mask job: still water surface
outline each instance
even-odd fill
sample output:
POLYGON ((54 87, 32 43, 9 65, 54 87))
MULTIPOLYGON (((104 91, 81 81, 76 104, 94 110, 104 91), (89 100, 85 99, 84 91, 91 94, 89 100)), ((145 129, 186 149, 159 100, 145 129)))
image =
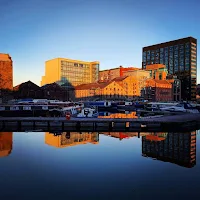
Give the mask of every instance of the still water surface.
POLYGON ((140 199, 170 199, 187 198, 200 199, 200 164, 199 162, 200 152, 199 153, 200 137, 197 131, 186 133, 139 133, 98 133, 62 133, 60 134, 32 132, 26 133, 14 133, 0 132, 0 198, 3 199, 38 199, 67 199, 71 200, 84 198, 89 199, 116 200, 121 199, 125 200, 140 199))

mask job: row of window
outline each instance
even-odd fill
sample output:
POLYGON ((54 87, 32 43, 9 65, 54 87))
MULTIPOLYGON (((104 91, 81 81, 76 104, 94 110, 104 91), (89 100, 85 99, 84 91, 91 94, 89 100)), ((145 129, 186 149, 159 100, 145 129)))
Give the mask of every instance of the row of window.
POLYGON ((80 67, 89 68, 89 65, 88 64, 76 63, 65 61, 61 61, 61 66, 67 66, 80 67))

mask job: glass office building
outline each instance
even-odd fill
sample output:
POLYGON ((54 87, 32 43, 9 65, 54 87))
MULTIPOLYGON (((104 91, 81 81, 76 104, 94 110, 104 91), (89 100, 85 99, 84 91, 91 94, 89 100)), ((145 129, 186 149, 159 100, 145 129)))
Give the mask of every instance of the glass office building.
POLYGON ((186 37, 188 38, 184 38, 176 40, 158 44, 150 46, 144 47, 143 46, 142 64, 142 68, 145 69, 147 65, 154 64, 164 64, 166 67, 168 71, 169 76, 172 75, 178 76, 176 77, 181 80, 181 91, 181 99, 184 100, 189 100, 193 101, 196 100, 196 93, 197 59, 197 39, 196 39, 192 37, 186 37))

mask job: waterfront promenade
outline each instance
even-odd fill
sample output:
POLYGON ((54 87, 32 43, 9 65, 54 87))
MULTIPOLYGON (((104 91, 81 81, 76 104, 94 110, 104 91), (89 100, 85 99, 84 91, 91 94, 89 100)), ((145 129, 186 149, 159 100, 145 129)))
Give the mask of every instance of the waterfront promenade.
POLYGON ((184 131, 195 130, 200 128, 200 114, 184 114, 180 115, 170 116, 165 116, 157 118, 133 118, 135 119, 125 118, 121 119, 117 118, 112 119, 94 118, 72 118, 68 120, 64 117, 0 117, 0 131, 46 131, 50 132, 55 131, 117 131, 124 131, 131 132, 135 131, 139 132, 160 131, 184 131))

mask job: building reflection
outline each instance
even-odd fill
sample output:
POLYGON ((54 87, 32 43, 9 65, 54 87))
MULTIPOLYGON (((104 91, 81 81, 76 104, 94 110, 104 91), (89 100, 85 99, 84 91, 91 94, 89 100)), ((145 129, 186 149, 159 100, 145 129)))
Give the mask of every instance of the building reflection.
POLYGON ((195 166, 196 164, 196 131, 192 131, 194 132, 180 133, 153 133, 142 137, 142 156, 154 158, 161 161, 174 163, 179 165, 182 166, 190 168, 195 166))
POLYGON ((98 144, 99 142, 99 134, 95 132, 70 132, 52 133, 46 132, 45 135, 45 144, 53 146, 59 148, 74 146, 84 144, 90 143, 94 144, 98 144))
POLYGON ((0 132, 0 158, 3 157, 10 155, 12 151, 13 141, 13 132, 0 132))
POLYGON ((122 111, 124 112, 118 113, 110 113, 110 115, 106 116, 98 116, 98 118, 112 118, 110 119, 117 118, 138 118, 138 115, 137 117, 136 112, 122 111))
POLYGON ((117 138, 120 140, 124 139, 128 139, 133 137, 137 137, 140 138, 140 136, 145 136, 149 134, 150 133, 140 132, 142 133, 138 132, 102 132, 99 134, 101 134, 112 137, 117 138))

